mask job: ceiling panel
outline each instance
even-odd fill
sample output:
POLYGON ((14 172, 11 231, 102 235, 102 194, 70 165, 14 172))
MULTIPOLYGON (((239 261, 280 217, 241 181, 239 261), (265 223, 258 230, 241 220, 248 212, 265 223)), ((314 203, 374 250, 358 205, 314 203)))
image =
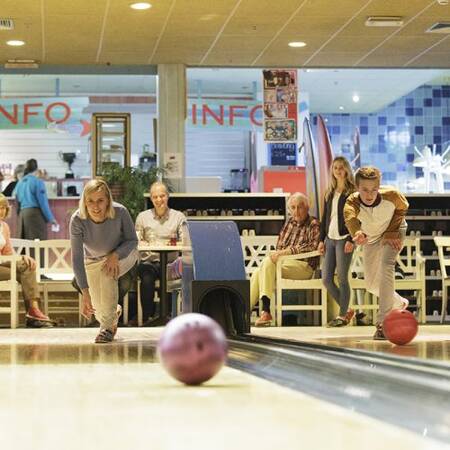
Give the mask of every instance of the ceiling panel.
MULTIPOLYGON (((82 15, 98 15, 103 16, 107 4, 107 0, 97 0, 93 1, 79 0, 64 1, 58 0, 43 0, 45 15, 75 15, 73 14, 82 15)), ((35 9, 40 10, 41 1, 37 0, 28 1, 30 0, 21 3, 27 3, 27 9, 29 5, 33 4, 35 9)), ((111 6, 116 2, 110 2, 111 6)), ((2 10, 3 8, 3 0, 2 1, 2 10)))
POLYGON ((432 35, 428 35, 420 36, 401 36, 397 35, 385 43, 384 45, 375 51, 379 53, 382 52, 393 53, 397 52, 401 53, 406 52, 416 54, 420 53, 434 44, 441 39, 442 39, 442 35, 432 35))
POLYGON ((346 0, 337 2, 328 0, 311 0, 306 2, 300 13, 306 16, 324 16, 337 17, 335 16, 344 17, 350 17, 356 13, 361 8, 365 5, 370 4, 371 0, 346 0))
POLYGON ((71 51, 69 56, 68 56, 66 48, 62 47, 58 50, 56 49, 51 51, 46 54, 47 59, 53 61, 53 64, 60 65, 83 65, 83 61, 90 60, 95 61, 96 56, 96 52, 90 51, 84 51, 75 50, 71 51))
MULTIPOLYGON (((450 6, 439 6, 435 0, 281 0, 275 2, 271 0, 155 0, 151 9, 144 11, 136 11, 129 8, 130 0, 1 0, 0 17, 13 17, 16 26, 14 31, 0 31, 0 60, 3 64, 9 58, 38 59, 44 64, 96 64, 99 49, 99 61, 119 61, 138 65, 152 63, 173 62, 191 64, 246 65, 315 65, 333 64, 341 67, 353 64, 364 55, 371 54, 358 65, 365 67, 382 64, 398 66, 402 60, 405 64, 443 38, 442 35, 424 34, 425 29, 438 20, 450 20, 450 6), (365 27, 364 23, 367 15, 401 15, 408 24, 401 29, 365 27), (3 44, 7 39, 26 40, 26 47, 12 49, 3 44), (286 44, 293 40, 301 40, 307 43, 306 49, 291 50, 286 44), (386 39, 381 48, 373 50, 386 39), (45 14, 41 18, 41 4, 45 14), (45 40, 42 49, 42 35, 45 40)), ((450 67, 450 59, 441 57, 449 48, 448 41, 444 41, 411 64, 450 67)))
POLYGON ((435 67, 448 67, 448 61, 449 55, 448 51, 446 52, 430 52, 423 55, 416 59, 413 64, 407 67, 422 67, 426 68, 435 67))
MULTIPOLYGON (((286 26, 284 32, 289 33, 297 33, 300 37, 307 42, 309 34, 323 34, 329 37, 341 27, 345 24, 348 19, 346 16, 328 16, 324 17, 318 16, 309 16, 299 15, 286 26)), ((340 34, 345 34, 346 28, 350 26, 355 22, 351 22, 340 34)), ((378 29, 378 34, 380 34, 380 29, 378 29)))
POLYGON ((1 5, 0 16, 3 17, 16 19, 20 18, 24 16, 40 16, 41 6, 39 1, 19 0, 2 0, 1 5), (17 12, 21 12, 23 14, 18 15, 17 12))
POLYGON ((396 52, 392 53, 384 52, 375 52, 364 60, 364 67, 403 67, 409 60, 413 58, 414 53, 402 53, 396 52))
POLYGON ((270 38, 284 25, 286 18, 277 16, 273 17, 263 16, 253 16, 251 17, 235 17, 228 23, 223 32, 224 35, 235 35, 269 37, 270 38))
POLYGON ((327 44, 322 51, 327 53, 334 52, 338 52, 343 50, 341 49, 347 49, 353 52, 361 52, 363 55, 367 50, 368 48, 371 49, 377 46, 380 42, 380 37, 376 36, 338 36, 327 44))
POLYGON ((92 51, 96 51, 98 46, 101 30, 101 17, 91 16, 63 15, 65 16, 52 16, 46 19, 45 40, 46 51, 63 48, 67 52, 69 57, 72 50, 87 52, 92 51), (63 33, 64 39, 59 38, 63 33))
POLYGON ((345 52, 329 52, 323 51, 314 56, 310 62, 309 61, 309 66, 316 67, 352 67, 358 59, 362 56, 362 52, 353 52, 349 51, 345 52))
MULTIPOLYGON (((207 16, 212 14, 223 15, 227 16, 233 9, 238 1, 239 0, 176 0, 174 8, 174 16, 181 17, 188 17, 192 14, 196 16, 199 15, 203 15, 207 16)), ((174 0, 165 0, 164 2, 171 5, 174 0)))
POLYGON ((107 64, 107 63, 119 65, 126 64, 139 64, 143 65, 148 63, 149 53, 148 49, 147 51, 135 51, 132 55, 128 52, 112 51, 102 51, 101 55, 98 62, 101 64, 107 64), (137 62, 132 63, 134 59, 137 62))
MULTIPOLYGON (((303 0, 276 0, 276 8, 273 0, 246 0, 241 2, 235 14, 236 17, 240 18, 244 17, 247 18, 251 18, 255 15, 264 15, 267 17, 273 16, 277 18, 281 17, 288 18, 303 4, 308 3, 303 0)), ((300 10, 303 11, 303 6, 300 10)))
POLYGON ((436 0, 394 0, 396 1, 388 0, 373 0, 363 12, 367 16, 377 15, 382 16, 403 16, 406 21, 412 18, 428 6, 436 4, 436 0))
POLYGON ((179 17, 171 17, 167 24, 164 35, 175 36, 181 33, 191 36, 204 35, 208 35, 215 36, 219 31, 226 19, 226 16, 218 16, 210 20, 202 20, 202 16, 192 16, 192 14, 187 22, 185 18, 179 17))

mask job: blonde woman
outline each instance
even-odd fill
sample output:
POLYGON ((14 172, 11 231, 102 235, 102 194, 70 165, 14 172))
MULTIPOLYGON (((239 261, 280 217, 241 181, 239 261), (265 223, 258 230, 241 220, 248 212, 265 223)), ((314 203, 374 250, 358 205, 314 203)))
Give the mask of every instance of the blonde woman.
POLYGON ((113 201, 111 192, 106 182, 96 179, 87 183, 81 197, 78 210, 73 214, 70 224, 70 234, 72 250, 72 259, 76 282, 82 294, 82 314, 89 319, 93 313, 100 324, 100 330, 94 342, 98 343, 108 343, 113 341, 116 332, 121 309, 118 304, 119 292, 119 279, 125 276, 134 269, 138 258, 137 246, 138 242, 132 219, 127 209, 122 205, 113 201))
POLYGON ((321 221, 319 251, 324 257, 322 272, 322 280, 329 293, 337 302, 340 308, 339 315, 328 324, 329 327, 340 327, 345 326, 353 319, 354 311, 348 309, 350 298, 350 288, 348 277, 354 246, 351 236, 345 224, 343 211, 348 196, 356 190, 351 166, 346 158, 340 156, 333 159, 331 170, 331 180, 325 196, 324 206, 321 221), (338 285, 336 285, 334 276, 337 271, 338 285))
MULTIPOLYGON (((26 313, 26 326, 34 328, 50 327, 55 324, 40 310, 39 305, 40 300, 39 295, 39 290, 36 279, 36 262, 30 257, 23 255, 21 261, 17 261, 17 280, 22 286, 22 290, 26 313)), ((3 194, 0 194, 0 255, 13 255, 14 253, 10 238, 10 230, 8 224, 3 220, 9 215, 10 209, 7 199, 3 194)), ((10 263, 0 263, 0 281, 10 279, 10 263)))

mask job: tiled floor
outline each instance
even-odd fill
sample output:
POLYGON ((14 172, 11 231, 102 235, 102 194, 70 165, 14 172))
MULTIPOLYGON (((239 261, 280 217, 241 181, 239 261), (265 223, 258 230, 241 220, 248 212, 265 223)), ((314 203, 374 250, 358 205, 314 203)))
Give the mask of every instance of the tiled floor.
MULTIPOLYGON (((96 449, 178 449, 182 450, 277 449, 409 449, 440 449, 443 445, 355 413, 227 367, 223 368, 217 376, 201 387, 185 387, 168 376, 157 361, 151 343, 156 340, 160 329, 119 329, 117 342, 105 345, 92 345, 96 329, 20 330, 0 330, 0 437, 2 448, 21 449, 96 449)), ((275 328, 264 333, 276 333, 275 328)))

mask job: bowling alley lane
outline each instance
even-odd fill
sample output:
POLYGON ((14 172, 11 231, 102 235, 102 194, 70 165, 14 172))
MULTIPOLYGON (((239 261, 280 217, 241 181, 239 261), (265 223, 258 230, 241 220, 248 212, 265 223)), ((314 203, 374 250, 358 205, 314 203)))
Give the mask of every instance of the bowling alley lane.
POLYGON ((388 341, 374 341, 372 337, 375 330, 375 326, 354 326, 338 328, 312 327, 280 327, 252 328, 252 334, 260 336, 295 340, 338 347, 342 347, 372 351, 392 354, 400 356, 439 360, 450 365, 450 325, 420 325, 418 333, 414 340, 407 345, 399 346, 393 344, 388 341))
POLYGON ((170 377, 157 361, 154 348, 160 329, 119 329, 117 341, 112 344, 96 345, 92 343, 96 329, 74 329, 20 330, 0 331, 0 433, 2 448, 29 449, 155 449, 212 450, 249 448, 268 449, 380 449, 443 449, 443 444, 379 421, 225 366, 216 377, 201 387, 185 387, 170 377))

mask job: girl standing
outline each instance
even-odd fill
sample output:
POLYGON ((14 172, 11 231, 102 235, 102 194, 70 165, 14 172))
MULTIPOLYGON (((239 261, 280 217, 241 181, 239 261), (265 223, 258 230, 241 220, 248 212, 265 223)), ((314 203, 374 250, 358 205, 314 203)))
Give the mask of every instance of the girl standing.
POLYGON ((348 309, 350 298, 350 287, 348 279, 349 268, 351 263, 354 246, 348 230, 345 224, 343 210, 348 196, 355 191, 355 187, 353 175, 350 165, 346 158, 340 156, 333 159, 331 170, 331 180, 325 196, 325 200, 320 229, 320 242, 318 248, 319 252, 325 257, 322 269, 322 280, 329 293, 336 300, 340 307, 339 315, 328 324, 329 327, 338 327, 345 326, 353 319, 354 311, 348 309), (337 271, 338 285, 336 285, 334 278, 335 270, 337 271))

